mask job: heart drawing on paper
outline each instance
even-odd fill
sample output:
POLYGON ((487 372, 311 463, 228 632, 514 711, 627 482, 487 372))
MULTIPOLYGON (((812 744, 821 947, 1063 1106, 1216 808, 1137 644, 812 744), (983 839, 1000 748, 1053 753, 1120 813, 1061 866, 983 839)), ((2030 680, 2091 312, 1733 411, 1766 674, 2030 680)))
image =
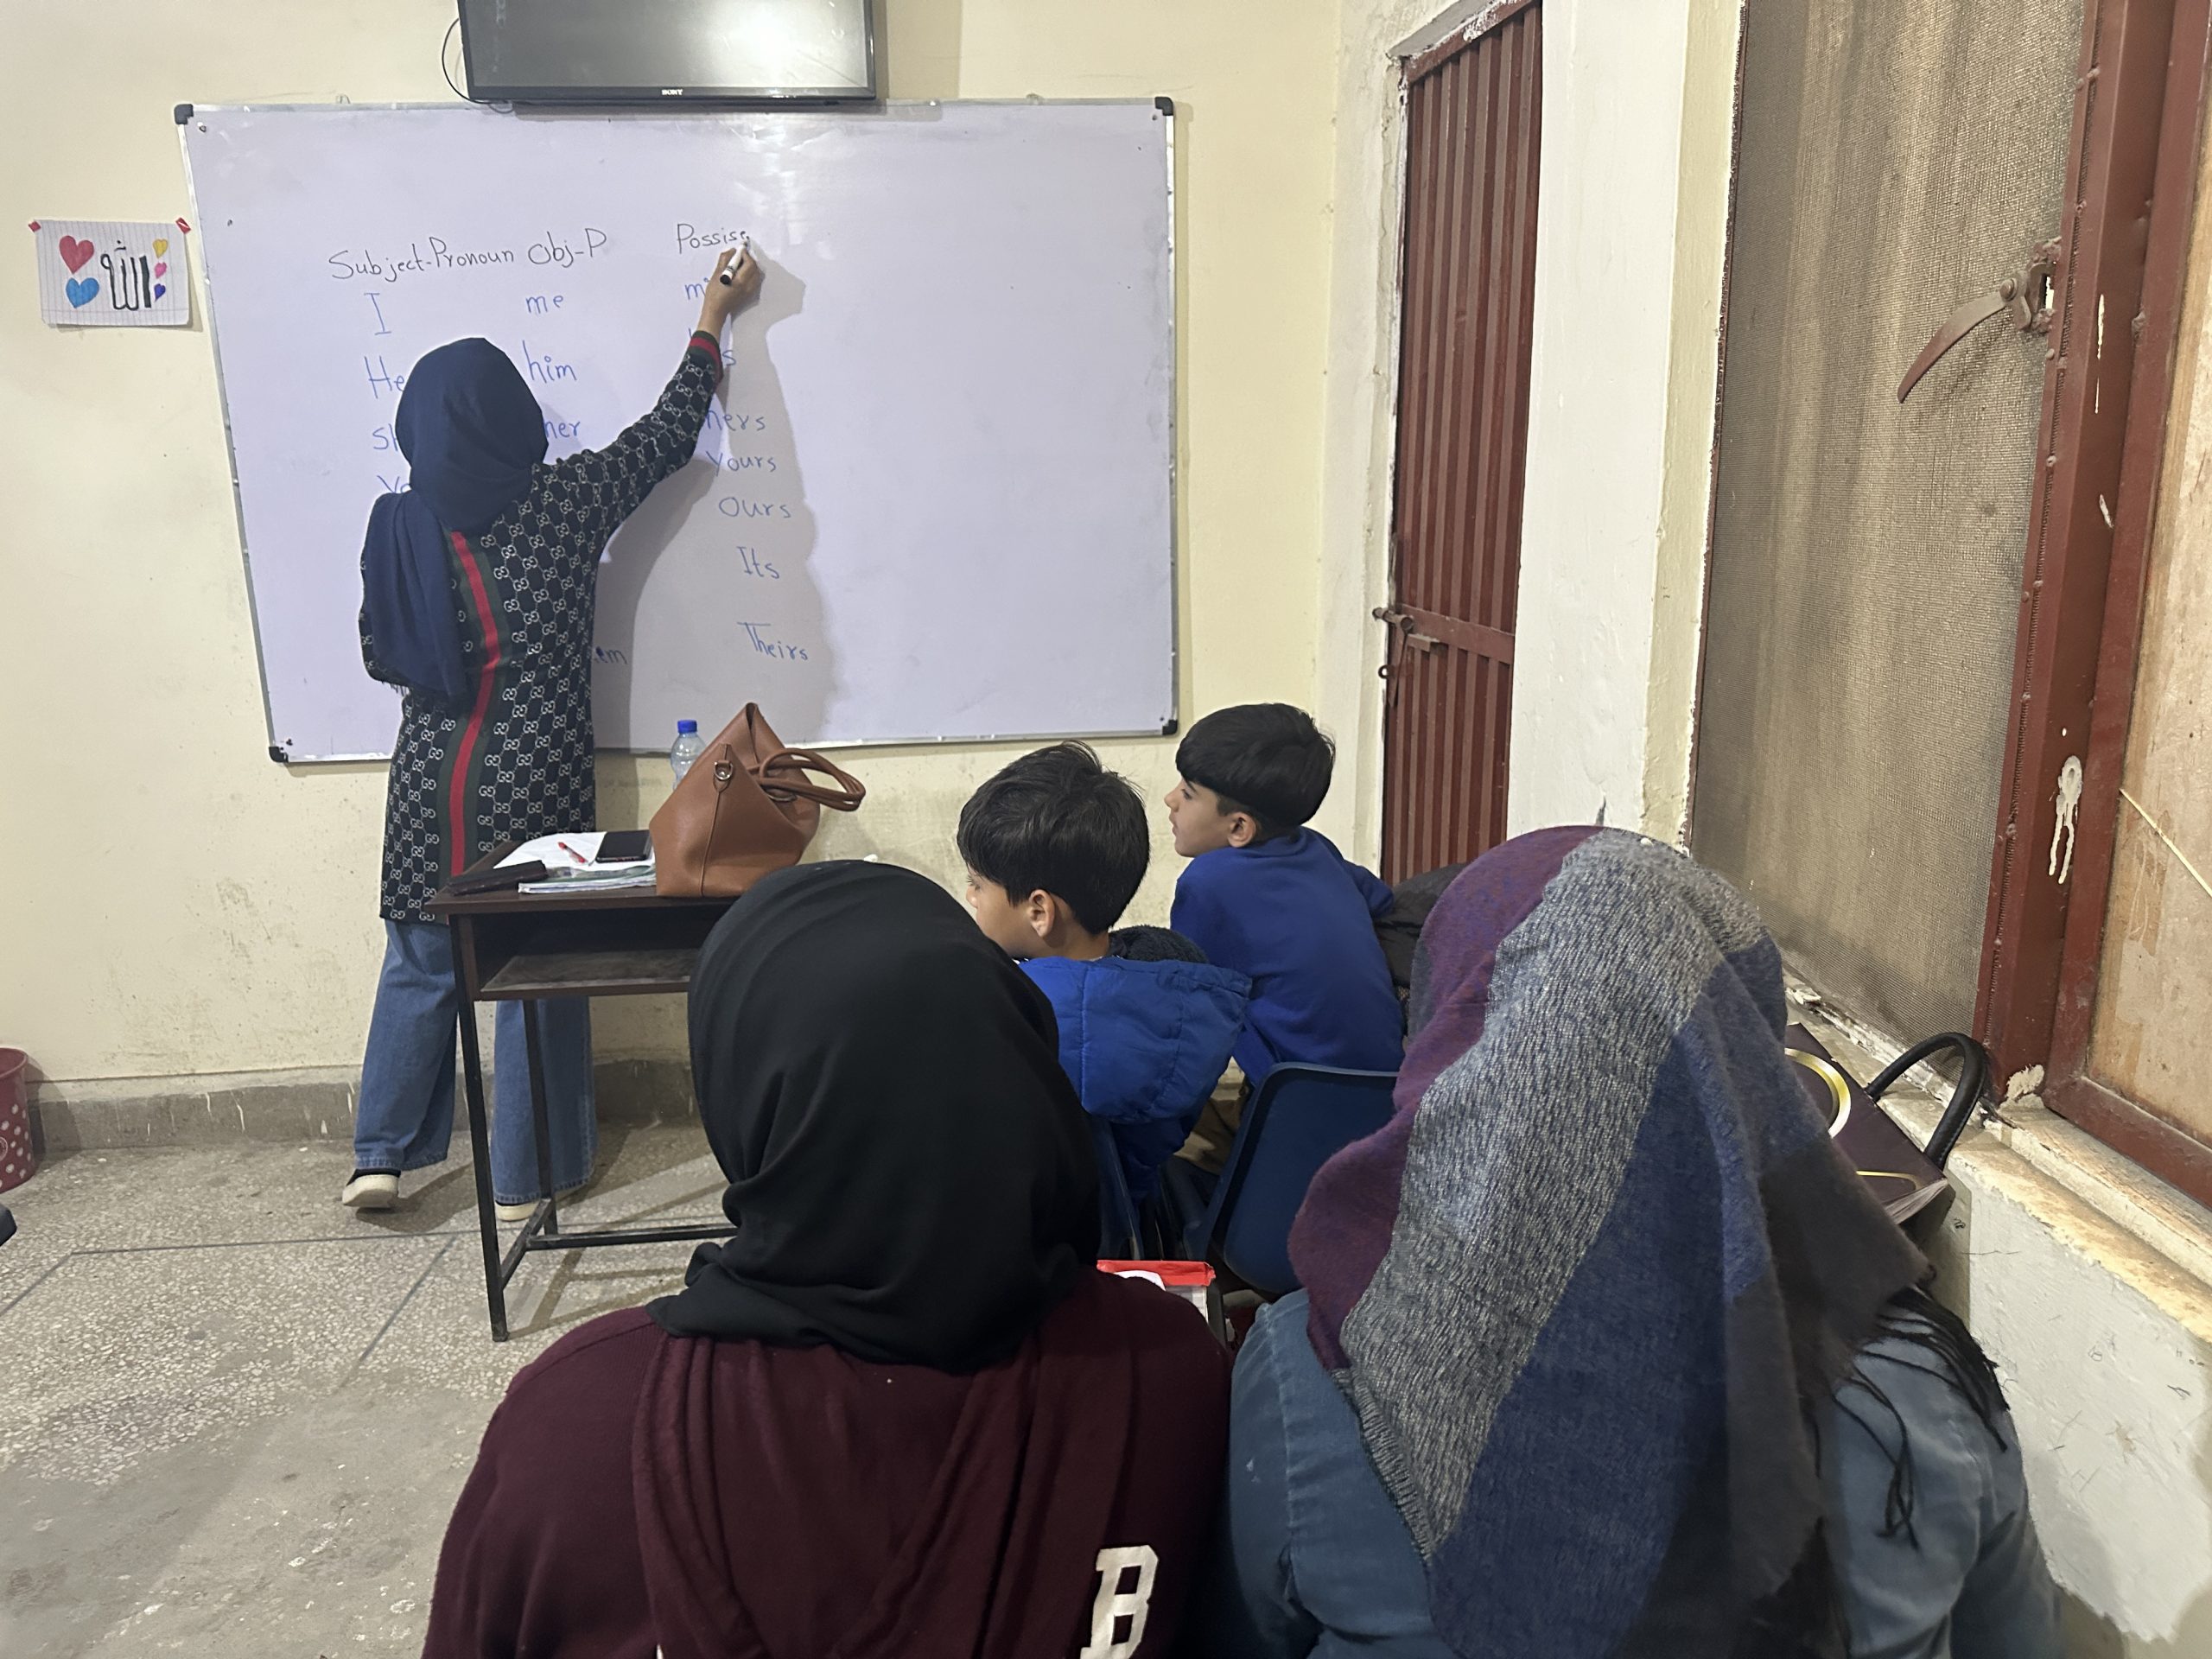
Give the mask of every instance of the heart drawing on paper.
POLYGON ((93 257, 96 249, 92 243, 65 234, 60 240, 58 246, 60 256, 70 272, 74 273, 93 257))
POLYGON ((66 296, 73 308, 80 308, 88 303, 99 294, 100 285, 98 278, 88 277, 80 279, 72 278, 66 285, 66 296))
POLYGON ((153 288, 153 296, 156 299, 162 298, 166 293, 166 284, 157 283, 153 288))
POLYGON ((156 263, 154 268, 154 276, 157 278, 166 276, 168 268, 165 261, 156 263))
POLYGON ((152 245, 152 251, 157 258, 165 254, 169 245, 168 238, 162 238, 155 239, 152 245))

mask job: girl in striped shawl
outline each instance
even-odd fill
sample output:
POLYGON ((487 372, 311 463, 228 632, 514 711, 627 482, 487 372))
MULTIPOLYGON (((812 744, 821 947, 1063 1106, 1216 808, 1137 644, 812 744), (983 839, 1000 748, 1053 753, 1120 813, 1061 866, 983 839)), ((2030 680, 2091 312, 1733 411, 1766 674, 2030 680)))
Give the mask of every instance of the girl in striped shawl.
POLYGON ((1669 847, 1617 830, 1560 828, 1518 838, 1478 861, 1453 884, 1425 926, 1415 969, 1409 1043, 1391 1123, 1324 1166, 1294 1228, 1291 1251, 1306 1289, 1264 1312, 1236 1365, 1226 1532, 1205 1653, 1217 1656, 1350 1653, 1461 1659, 1769 1659, 1851 1654, 1860 1659, 2057 1659, 2055 1596, 2030 1522, 2016 1439, 1993 1371, 1964 1326, 1921 1291, 1929 1268, 1837 1153, 1785 1061, 1780 956, 1750 906, 1726 883, 1669 847))

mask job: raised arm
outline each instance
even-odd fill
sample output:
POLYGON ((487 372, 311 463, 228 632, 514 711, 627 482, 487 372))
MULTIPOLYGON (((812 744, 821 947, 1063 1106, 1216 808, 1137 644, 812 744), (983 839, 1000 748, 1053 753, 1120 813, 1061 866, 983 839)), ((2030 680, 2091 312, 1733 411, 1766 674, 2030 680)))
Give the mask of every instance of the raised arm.
POLYGON ((600 537, 611 533, 659 483, 682 467, 696 452, 699 435, 723 367, 720 340, 729 317, 759 294, 762 274, 750 251, 724 250, 708 281, 697 326, 675 374, 653 408, 601 450, 581 452, 561 464, 581 485, 584 505, 600 537))

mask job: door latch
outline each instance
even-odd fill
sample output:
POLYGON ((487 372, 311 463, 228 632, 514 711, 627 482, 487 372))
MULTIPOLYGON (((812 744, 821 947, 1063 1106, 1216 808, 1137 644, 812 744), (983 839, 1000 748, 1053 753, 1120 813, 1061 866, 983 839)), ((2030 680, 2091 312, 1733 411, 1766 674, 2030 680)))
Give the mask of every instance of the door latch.
POLYGON ((1378 607, 1370 613, 1374 619, 1385 623, 1391 629, 1391 640, 1384 663, 1378 667, 1377 674, 1389 686, 1387 706, 1395 711, 1402 679, 1402 654, 1408 647, 1429 652, 1442 648, 1444 641, 1417 630, 1411 617, 1402 610, 1378 607))
POLYGON ((2041 245, 2020 278, 2005 277, 1996 289, 1961 304, 1943 322, 1909 368, 1898 385, 1897 395, 1901 404, 1935 364, 1981 323, 2008 313, 2013 326, 2024 334, 2047 334, 2051 327, 2060 246, 2055 238, 2041 245))
POLYGON ((1418 631, 1413 618, 1405 612, 1395 608, 1376 607, 1371 613, 1374 619, 1383 622, 1397 631, 1400 641, 1404 646, 1431 652, 1441 649, 1445 643, 1442 639, 1418 631))

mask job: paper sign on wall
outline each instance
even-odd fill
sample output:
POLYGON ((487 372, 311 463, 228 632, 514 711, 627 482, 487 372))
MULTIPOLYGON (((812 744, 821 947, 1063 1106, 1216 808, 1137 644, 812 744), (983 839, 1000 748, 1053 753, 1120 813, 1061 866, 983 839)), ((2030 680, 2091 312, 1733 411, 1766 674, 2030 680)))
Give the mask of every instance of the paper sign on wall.
POLYGON ((33 222, 42 321, 53 326, 189 326, 192 310, 186 276, 185 232, 182 224, 42 219, 33 222))

